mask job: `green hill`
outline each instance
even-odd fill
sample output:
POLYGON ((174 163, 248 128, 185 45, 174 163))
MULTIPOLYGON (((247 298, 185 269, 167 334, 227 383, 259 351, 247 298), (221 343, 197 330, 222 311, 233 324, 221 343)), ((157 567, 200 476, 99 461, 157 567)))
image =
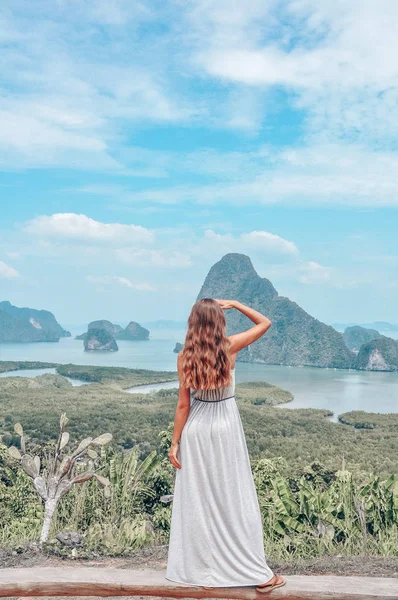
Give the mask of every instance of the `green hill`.
POLYGON ((67 337, 71 334, 61 327, 51 312, 44 310, 38 310, 24 307, 20 308, 13 305, 7 301, 2 301, 0 304, 0 342, 57 342, 62 337, 67 337))

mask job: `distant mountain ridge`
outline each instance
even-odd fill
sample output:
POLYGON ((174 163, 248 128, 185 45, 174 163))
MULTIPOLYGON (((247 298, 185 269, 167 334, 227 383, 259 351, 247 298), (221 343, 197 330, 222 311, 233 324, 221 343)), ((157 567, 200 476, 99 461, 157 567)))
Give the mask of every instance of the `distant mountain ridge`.
POLYGON ((374 321, 376 322, 366 324, 350 323, 345 324, 339 323, 333 323, 332 326, 337 330, 343 332, 346 328, 350 327, 357 326, 367 329, 373 329, 378 331, 391 332, 391 333, 396 332, 398 333, 398 324, 393 324, 388 322, 382 321, 374 321))
POLYGON ((0 304, 0 342, 18 342, 22 343, 35 342, 57 342, 62 337, 68 337, 72 334, 61 327, 52 313, 46 310, 39 310, 25 307, 21 308, 13 305, 8 301, 2 301, 0 304))
MULTIPOLYGON (((239 361, 298 366, 309 366, 339 368, 353 368, 355 354, 348 349, 344 342, 343 336, 332 327, 325 324, 309 315, 296 303, 284 297, 280 296, 270 281, 259 276, 255 270, 249 257, 239 253, 231 253, 226 255, 211 268, 199 293, 198 299, 205 297, 235 299, 251 306, 269 317, 272 321, 272 326, 265 336, 241 352, 239 356, 239 361)), ((229 335, 241 331, 250 326, 250 321, 237 310, 226 311, 227 329, 229 335)))
POLYGON ((187 323, 188 322, 179 320, 178 321, 162 319, 157 320, 143 322, 142 325, 143 326, 150 330, 171 330, 186 329, 187 323))

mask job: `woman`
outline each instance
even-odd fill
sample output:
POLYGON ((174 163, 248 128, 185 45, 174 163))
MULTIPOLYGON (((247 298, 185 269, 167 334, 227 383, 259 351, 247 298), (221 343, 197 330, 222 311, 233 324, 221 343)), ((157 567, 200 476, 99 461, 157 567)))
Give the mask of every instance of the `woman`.
POLYGON ((206 587, 256 586, 257 591, 264 592, 284 585, 284 579, 270 570, 264 557, 263 536, 260 509, 250 465, 245 437, 235 398, 235 361, 238 352, 264 335, 271 325, 271 320, 240 302, 205 298, 196 302, 191 311, 184 348, 178 355, 179 395, 169 456, 171 463, 177 468, 175 483, 166 578, 171 581, 206 587), (224 310, 237 309, 256 324, 244 332, 227 337, 224 310))

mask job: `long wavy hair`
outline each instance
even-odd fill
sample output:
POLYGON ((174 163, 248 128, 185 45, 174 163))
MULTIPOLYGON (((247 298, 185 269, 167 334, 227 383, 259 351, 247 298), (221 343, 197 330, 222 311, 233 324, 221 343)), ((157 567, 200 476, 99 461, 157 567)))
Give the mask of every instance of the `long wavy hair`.
POLYGON ((231 361, 229 351, 229 341, 226 335, 226 322, 224 312, 220 305, 213 299, 209 298, 199 299, 193 306, 188 321, 188 330, 186 335, 184 348, 181 353, 182 383, 186 388, 201 389, 214 389, 220 387, 225 387, 230 383, 231 373, 231 361))

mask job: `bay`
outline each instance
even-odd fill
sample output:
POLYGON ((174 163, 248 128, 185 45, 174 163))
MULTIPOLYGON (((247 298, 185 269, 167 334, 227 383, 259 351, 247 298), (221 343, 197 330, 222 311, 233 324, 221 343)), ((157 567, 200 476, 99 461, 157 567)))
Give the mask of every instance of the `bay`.
MULTIPOLYGON (((282 406, 290 409, 299 408, 319 408, 332 410, 336 415, 352 410, 360 410, 383 413, 398 412, 398 373, 366 372, 305 367, 290 367, 237 362, 236 373, 237 382, 252 381, 267 381, 288 390, 294 394, 294 400, 282 406)), ((176 355, 173 351, 176 341, 184 341, 184 332, 169 332, 168 336, 156 337, 146 341, 118 341, 119 351, 114 353, 88 353, 83 351, 83 342, 72 338, 63 338, 57 343, 7 344, 0 344, 0 360, 29 361, 46 361, 89 365, 114 366, 160 370, 176 370, 176 355)), ((2 376, 36 376, 26 371, 7 373, 2 376)), ((152 385, 129 391, 149 391, 158 387, 152 385)), ((160 384, 159 387, 171 387, 176 384, 160 384)), ((40 374, 52 370, 40 370, 40 374)))

